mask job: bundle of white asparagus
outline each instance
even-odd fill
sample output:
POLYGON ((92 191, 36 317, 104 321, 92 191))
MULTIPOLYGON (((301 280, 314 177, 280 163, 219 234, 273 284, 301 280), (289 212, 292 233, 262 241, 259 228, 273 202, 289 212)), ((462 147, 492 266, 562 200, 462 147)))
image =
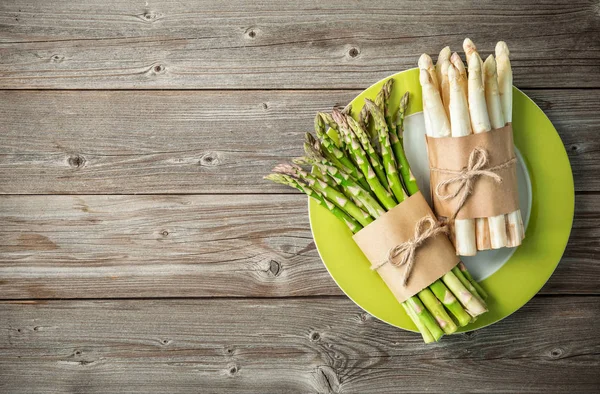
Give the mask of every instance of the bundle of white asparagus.
MULTIPOLYGON (((507 44, 502 41, 498 42, 495 49, 495 58, 492 54, 483 62, 474 43, 468 37, 463 44, 467 62, 467 71, 460 56, 446 47, 441 50, 435 67, 430 56, 424 53, 418 61, 423 97, 423 108, 427 135, 433 138, 466 136, 472 133, 484 133, 494 129, 502 128, 512 122, 512 73, 507 44)), ((470 219, 456 219, 451 225, 452 237, 457 253, 464 256, 475 255, 478 250, 496 249, 504 247, 514 247, 520 245, 524 237, 524 230, 520 209, 510 213, 496 216, 470 219)))

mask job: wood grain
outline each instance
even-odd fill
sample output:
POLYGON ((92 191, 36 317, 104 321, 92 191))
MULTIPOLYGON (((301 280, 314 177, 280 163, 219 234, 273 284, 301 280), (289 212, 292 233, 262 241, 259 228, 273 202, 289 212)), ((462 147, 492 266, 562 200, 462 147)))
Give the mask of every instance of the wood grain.
POLYGON ((0 6, 0 88, 137 89, 157 88, 170 89, 362 88, 392 73, 416 66, 419 55, 424 52, 434 55, 446 44, 459 51, 466 35, 473 39, 485 56, 492 51, 497 40, 502 39, 510 44, 516 84, 522 87, 600 87, 600 14, 597 1, 583 0, 539 3, 533 0, 503 0, 492 2, 452 1, 358 1, 317 1, 287 2, 285 8, 276 0, 252 1, 205 0, 134 2, 114 0, 58 0, 26 3, 16 0, 4 0, 0 6))
MULTIPOLYGON (((0 194, 23 194, 220 193, 289 193, 291 189, 261 180, 276 163, 302 155, 303 132, 313 130, 313 117, 317 111, 348 103, 359 91, 254 91, 210 92, 188 91, 169 92, 95 91, 0 91, 0 118, 4 120, 0 125, 0 194)), ((600 181, 596 175, 600 169, 600 145, 597 135, 600 124, 600 90, 566 90, 527 91, 554 122, 570 156, 577 191, 600 191, 600 181)))
POLYGON ((0 303, 0 351, 0 390, 5 393, 98 393, 102 392, 141 393, 196 393, 200 391, 254 393, 310 392, 329 393, 401 392, 410 393, 425 390, 435 392, 517 392, 522 393, 553 392, 596 392, 600 386, 600 333, 595 323, 600 310, 600 297, 539 297, 509 318, 484 330, 444 338, 440 344, 424 345, 418 335, 400 330, 374 319, 344 297, 314 299, 254 300, 37 301, 0 303))
MULTIPOLYGON (((315 248, 308 221, 306 199, 303 195, 102 196, 2 196, 0 202, 0 299, 15 299, 149 297, 260 297, 343 295, 322 264, 315 248)), ((569 246, 557 271, 542 292, 546 294, 600 294, 600 265, 596 256, 600 251, 600 231, 597 226, 600 210, 599 195, 578 196, 574 226, 569 246)))

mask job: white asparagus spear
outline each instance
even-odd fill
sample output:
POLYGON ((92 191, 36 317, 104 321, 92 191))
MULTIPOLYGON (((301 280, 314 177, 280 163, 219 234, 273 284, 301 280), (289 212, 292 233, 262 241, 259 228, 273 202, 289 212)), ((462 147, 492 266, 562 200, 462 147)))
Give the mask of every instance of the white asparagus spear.
MULTIPOLYGON (((490 249, 489 228, 487 218, 475 218, 475 237, 477 250, 485 250, 490 249)), ((467 73, 463 61, 458 53, 454 52, 451 57, 450 60, 458 73, 457 82, 461 87, 464 93, 466 99, 468 96, 468 86, 467 73)), ((469 128, 471 130, 470 125, 469 128)))
MULTIPOLYGON (((465 52, 467 61, 467 68, 470 61, 470 58, 476 53, 480 63, 480 68, 483 69, 483 62, 480 56, 474 43, 468 38, 466 38, 463 43, 463 48, 465 52)), ((483 84, 483 79, 482 82, 483 84)))
POLYGON ((424 108, 427 108, 427 113, 430 124, 430 128, 429 133, 431 137, 437 138, 450 136, 450 124, 445 112, 439 91, 432 80, 431 75, 428 71, 421 69, 420 72, 420 81, 422 88, 423 104, 424 108))
POLYGON ((451 57, 450 60, 453 65, 457 70, 459 74, 457 81, 461 86, 464 92, 466 98, 468 96, 468 92, 467 73, 463 62, 458 53, 454 52, 451 57))
POLYGON ((422 69, 427 71, 430 77, 432 82, 437 90, 440 88, 435 69, 435 67, 431 58, 429 55, 424 53, 420 57, 418 61, 418 65, 419 69, 422 69))
MULTIPOLYGON (((442 77, 442 65, 445 61, 450 59, 451 52, 449 46, 445 46, 440 52, 437 59, 435 67, 437 80, 440 84, 441 85, 442 77)), ((441 86, 440 87, 441 90, 441 86)))
MULTIPOLYGON (((510 53, 505 42, 501 41, 497 43, 495 50, 496 58, 499 89, 505 123, 512 123, 512 108, 513 78, 511 66, 509 58, 510 53)), ((507 225, 507 246, 513 247, 520 245, 524 237, 524 229, 522 221, 522 217, 520 209, 506 215, 507 225)))
MULTIPOLYGON (((481 132, 487 132, 491 128, 498 128, 504 126, 504 119, 501 106, 496 71, 496 66, 494 58, 490 55, 486 60, 483 72, 485 84, 483 93, 484 93, 485 110, 481 108, 479 112, 480 119, 478 119, 480 125, 485 124, 486 127, 482 127, 481 132)), ((493 250, 507 246, 507 236, 505 215, 503 214, 488 218, 490 234, 490 245, 493 250)), ((478 55, 472 54, 472 61, 469 65, 469 71, 471 74, 471 64, 473 65, 474 73, 476 73, 479 66, 478 55)), ((474 78, 473 83, 473 90, 480 91, 476 83, 480 78, 474 78)), ((471 97, 471 77, 469 80, 469 94, 471 97)), ((473 98, 476 99, 476 94, 473 98)))
MULTIPOLYGON (((427 108, 425 101, 423 97, 423 113, 426 132, 427 135, 432 136, 432 131, 431 124, 428 113, 429 112, 427 108)), ((427 57, 423 56, 426 54, 423 54, 419 59, 418 63, 419 69, 428 72, 429 63, 427 57)))
MULTIPOLYGON (((463 43, 463 49, 465 52, 467 63, 468 64, 469 64, 471 56, 476 53, 479 55, 477 49, 477 48, 471 39, 467 38, 466 37, 463 43)), ((479 60, 481 65, 483 63, 480 57, 479 60)))
MULTIPOLYGON (((449 84, 448 88, 449 100, 449 108, 452 137, 461 137, 471 134, 471 124, 468 106, 467 99, 461 86, 458 81, 460 74, 453 65, 448 65, 447 75, 449 84)), ((455 237, 454 241, 457 254, 465 256, 472 256, 477 253, 477 249, 475 231, 475 220, 471 219, 456 219, 454 223, 455 237)))
POLYGON ((449 107, 450 96, 450 92, 448 74, 448 69, 451 64, 449 60, 447 59, 443 61, 440 67, 441 70, 440 89, 442 100, 447 116, 450 116, 449 107))
MULTIPOLYGON (((472 52, 469 58, 468 68, 469 72, 468 79, 468 93, 469 109, 471 117, 472 128, 474 133, 488 132, 491 128, 486 106, 484 87, 482 81, 482 76, 481 63, 477 52, 472 52)), ((477 245, 492 247, 491 242, 492 237, 490 224, 488 218, 476 218, 476 231, 477 245)))
POLYGON ((471 134, 472 130, 467 99, 459 83, 459 79, 460 75, 457 69, 452 65, 448 66, 447 74, 449 83, 448 92, 449 96, 450 120, 452 137, 456 137, 465 136, 471 134))
POLYGON ((490 236, 490 232, 488 218, 475 218, 475 225, 476 229, 475 230, 476 238, 477 250, 487 250, 491 249, 490 236))
POLYGON ((473 52, 468 63, 468 100, 473 132, 478 133, 490 131, 491 127, 486 105, 484 87, 482 81, 482 72, 480 59, 478 53, 473 52))
POLYGON ((506 123, 512 123, 512 101, 513 79, 512 71, 509 56, 509 51, 505 42, 501 41, 497 43, 495 50, 497 67, 498 83, 504 117, 506 123))
POLYGON ((496 62, 492 54, 485 60, 483 70, 485 90, 485 98, 491 127, 494 129, 500 128, 505 126, 505 123, 499 89, 496 68, 496 62))

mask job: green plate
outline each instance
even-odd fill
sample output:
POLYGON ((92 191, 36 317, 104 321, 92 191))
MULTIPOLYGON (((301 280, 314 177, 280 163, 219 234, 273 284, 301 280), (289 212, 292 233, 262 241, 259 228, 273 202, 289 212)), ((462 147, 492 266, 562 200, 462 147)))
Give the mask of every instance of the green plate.
MULTIPOLYGON (((522 92, 514 88, 513 124, 515 144, 524 158, 531 180, 532 203, 525 241, 500 268, 480 282, 489 294, 488 304, 489 312, 483 315, 474 323, 460 329, 459 332, 469 331, 492 324, 508 316, 520 308, 538 292, 550 277, 561 259, 569 237, 574 213, 574 185, 569 161, 561 139, 550 121, 536 104, 522 92)), ((320 256, 333 279, 349 298, 371 315, 391 325, 416 332, 415 326, 375 271, 370 270, 370 264, 356 245, 348 228, 324 208, 309 199, 309 213, 312 232, 320 256)), ((390 105, 397 107, 401 97, 407 90, 411 94, 408 111, 408 115, 423 111, 418 69, 411 69, 391 76, 395 81, 390 105)), ((365 90, 351 102, 353 108, 362 108, 365 98, 374 98, 387 78, 365 90)))

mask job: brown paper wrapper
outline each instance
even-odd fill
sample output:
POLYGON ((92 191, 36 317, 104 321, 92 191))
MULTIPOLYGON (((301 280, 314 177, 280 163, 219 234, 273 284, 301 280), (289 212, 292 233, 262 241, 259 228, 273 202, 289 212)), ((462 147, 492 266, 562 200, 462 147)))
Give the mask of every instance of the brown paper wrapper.
MULTIPOLYGON (((410 197, 355 234, 353 238, 368 260, 373 264, 378 264, 387 259, 388 251, 392 248, 413 238, 416 223, 425 216, 436 218, 420 192, 410 197)), ((423 245, 416 249, 415 262, 406 287, 401 283, 405 267, 397 267, 390 263, 386 263, 376 270, 399 302, 403 302, 438 279, 453 268, 459 261, 454 248, 446 235, 440 234, 425 241, 423 245)))
MULTIPOLYGON (((467 167, 470 154, 476 148, 482 148, 487 151, 489 159, 486 168, 494 167, 505 163, 515 158, 512 125, 507 126, 487 132, 460 137, 452 137, 436 138, 426 137, 427 143, 430 168, 460 171, 467 167)), ((456 219, 465 219, 490 217, 509 213, 519 209, 516 167, 516 162, 508 167, 493 171, 502 178, 502 183, 498 183, 488 176, 478 176, 473 183, 473 192, 467 199, 464 205, 457 214, 456 219)), ((431 194, 435 212, 441 216, 452 217, 458 205, 459 197, 442 201, 435 193, 436 188, 439 183, 456 175, 430 171, 431 194)), ((446 190, 454 190, 455 184, 450 184, 446 190)))

